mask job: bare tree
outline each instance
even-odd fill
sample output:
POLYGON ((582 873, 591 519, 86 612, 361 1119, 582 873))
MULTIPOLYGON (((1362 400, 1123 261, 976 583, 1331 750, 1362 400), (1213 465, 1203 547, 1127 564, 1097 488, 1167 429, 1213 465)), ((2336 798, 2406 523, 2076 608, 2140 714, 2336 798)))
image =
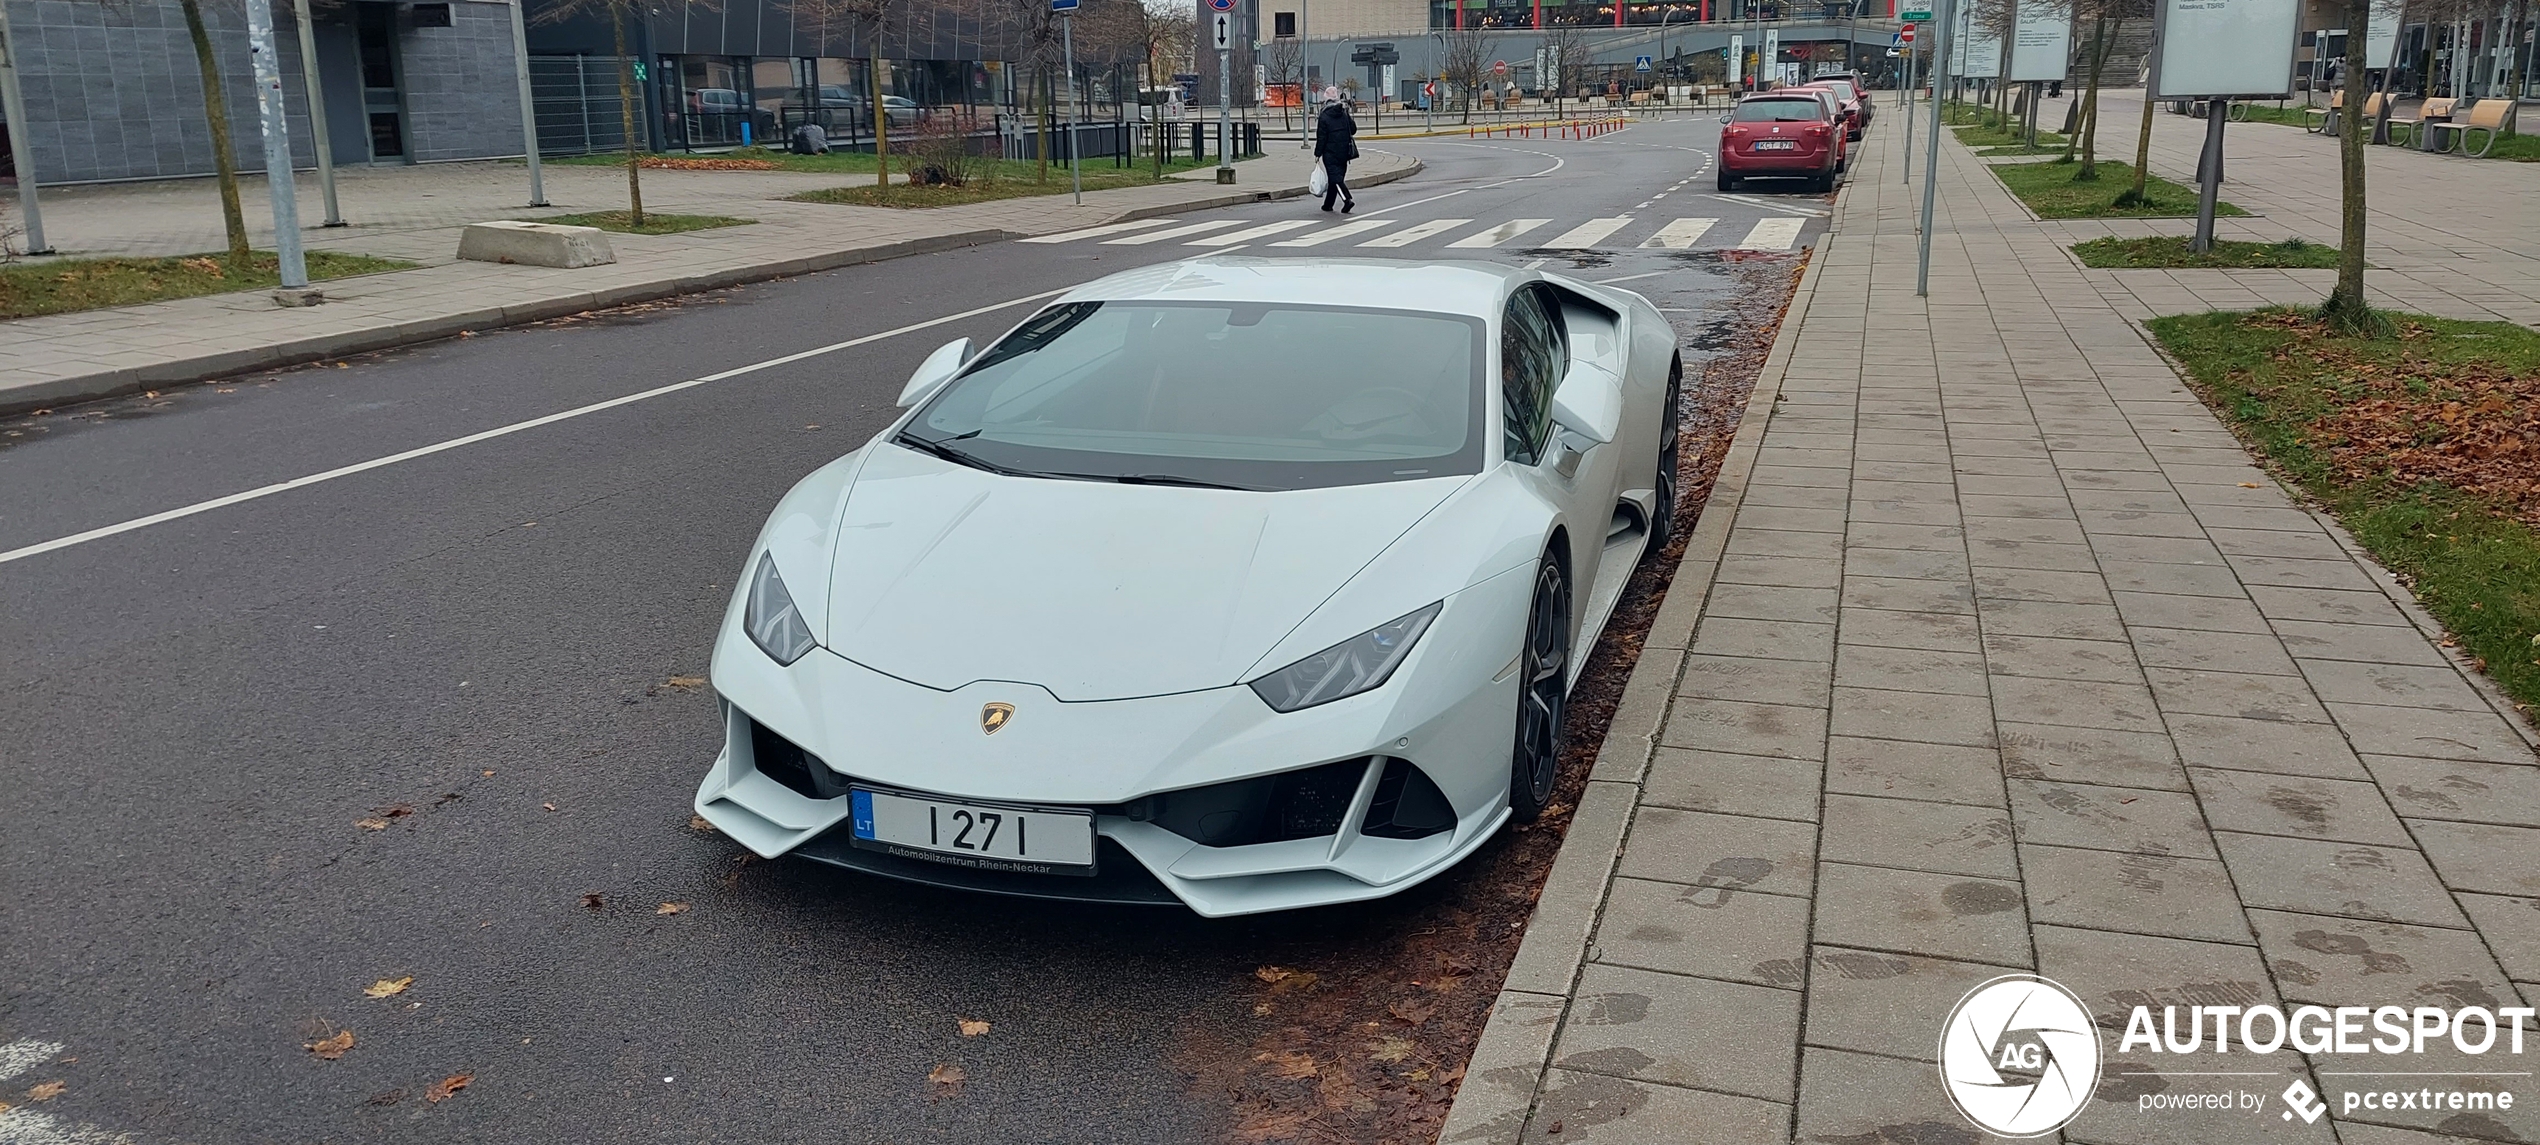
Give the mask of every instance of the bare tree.
POLYGON ((1578 25, 1556 24, 1544 28, 1542 41, 1548 74, 1538 77, 1538 81, 1555 103, 1555 117, 1563 115, 1567 93, 1572 85, 1572 78, 1585 67, 1591 55, 1587 34, 1578 25))
POLYGON ((1279 37, 1272 42, 1267 59, 1270 82, 1276 86, 1294 82, 1298 85, 1298 100, 1294 103, 1282 102, 1282 128, 1289 126, 1295 108, 1302 105, 1303 85, 1302 67, 1303 45, 1294 37, 1279 37))
MULTIPOLYGON (((824 43, 841 30, 856 37, 864 52, 867 77, 866 99, 872 120, 877 187, 889 185, 889 125, 885 86, 886 62, 882 47, 889 22, 898 11, 902 0, 779 0, 783 7, 793 15, 798 27, 808 28, 824 43)), ((585 0, 598 3, 627 3, 631 0, 585 0)))
MULTIPOLYGON (((1004 48, 1007 61, 1021 71, 1039 113, 1038 178, 1046 183, 1049 169, 1049 142, 1055 130, 1051 100, 1053 86, 1050 71, 1061 55, 1062 17, 1044 0, 964 0, 967 15, 979 22, 983 35, 1004 48)), ((1112 0, 1133 3, 1137 0, 1112 0)))
MULTIPOLYGON (((641 96, 634 73, 634 61, 626 27, 629 21, 643 18, 644 8, 635 0, 551 0, 533 19, 547 25, 584 17, 601 16, 609 21, 617 67, 617 82, 629 200, 629 226, 641 228, 646 220, 642 197, 640 174, 645 120, 641 108, 641 96)), ((181 0, 189 5, 196 0, 181 0)))
POLYGON ((1489 54, 1489 44, 1481 32, 1474 29, 1460 29, 1439 33, 1443 40, 1440 71, 1443 78, 1455 87, 1462 105, 1462 122, 1470 123, 1476 94, 1479 90, 1489 54))
POLYGON ((205 117, 211 143, 227 241, 226 257, 234 269, 243 268, 251 255, 242 212, 237 163, 217 54, 207 28, 200 0, 179 0, 196 58, 204 99, 205 117))
POLYGON ((2336 284, 2319 311, 2319 318, 2329 326, 2351 333, 2370 335, 2380 332, 2387 325, 2369 309, 2364 292, 2365 246, 2367 220, 2364 110, 2366 95, 2365 55, 2361 50, 2363 29, 2368 29, 2372 0, 2344 0, 2343 6, 2349 34, 2349 61, 2342 74, 2344 113, 2338 117, 2341 185, 2341 245, 2336 284))

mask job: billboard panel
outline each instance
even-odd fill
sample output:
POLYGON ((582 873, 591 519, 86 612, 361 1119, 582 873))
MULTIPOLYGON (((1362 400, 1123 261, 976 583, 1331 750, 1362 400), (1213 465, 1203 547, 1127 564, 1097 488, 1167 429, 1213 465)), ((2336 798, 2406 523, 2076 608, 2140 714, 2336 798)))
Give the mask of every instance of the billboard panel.
POLYGON ((2399 3, 2375 2, 2369 17, 2366 44, 2366 67, 2370 69, 2385 69, 2390 67, 2398 35, 2401 12, 2399 3))
POLYGON ((2016 8, 2009 80, 2015 82, 2059 82, 2068 78, 2072 25, 2070 12, 2048 0, 2029 0, 2016 8))
POLYGON ((2161 0, 2157 9, 2152 98, 2165 100, 2213 97, 2281 98, 2291 93, 2301 0, 2161 0))

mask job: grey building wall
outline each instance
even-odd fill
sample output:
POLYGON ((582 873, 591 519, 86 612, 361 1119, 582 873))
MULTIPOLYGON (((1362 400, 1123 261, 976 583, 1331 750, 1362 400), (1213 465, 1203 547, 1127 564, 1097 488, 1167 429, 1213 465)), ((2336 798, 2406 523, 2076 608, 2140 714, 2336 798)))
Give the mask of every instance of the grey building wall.
MULTIPOLYGON (((114 5, 78 0, 0 0, 7 5, 29 123, 10 126, 11 139, 44 184, 207 175, 215 170, 197 62, 181 10, 174 0, 125 0, 114 5)), ((441 159, 518 155, 522 149, 507 11, 502 4, 457 1, 450 28, 413 28, 401 5, 398 38, 405 74, 408 148, 414 159, 441 159)), ((243 10, 232 0, 206 0, 201 7, 219 62, 235 154, 243 171, 261 170, 263 154, 243 10)), ((317 33, 336 163, 367 163, 350 3, 319 8, 317 33)), ((295 165, 314 167, 296 30, 286 3, 278 13, 276 33, 295 165)))

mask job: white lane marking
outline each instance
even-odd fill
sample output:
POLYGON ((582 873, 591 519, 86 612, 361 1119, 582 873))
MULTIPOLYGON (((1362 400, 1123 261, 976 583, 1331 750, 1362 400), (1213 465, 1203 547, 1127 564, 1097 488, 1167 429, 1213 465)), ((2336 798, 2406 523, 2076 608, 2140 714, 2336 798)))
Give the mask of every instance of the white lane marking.
POLYGON ((1540 246, 1545 249, 1576 249, 1593 247, 1632 221, 1631 216, 1615 216, 1588 220, 1540 246))
POLYGON ((1507 241, 1551 222, 1551 219, 1514 219, 1497 225, 1484 231, 1447 244, 1448 248, 1475 249, 1493 248, 1507 241))
POLYGON ((67 1048, 65 1044, 26 1039, 0 1045, 0 1082, 11 1080, 58 1056, 67 1048))
POLYGON ((1399 220, 1381 219, 1363 219, 1358 221, 1345 223, 1296 238, 1268 244, 1274 247, 1312 247, 1335 240, 1395 225, 1399 220))
POLYGON ((1184 225, 1166 230, 1104 240, 1103 245, 1139 245, 1186 237, 1241 224, 1244 220, 1226 219, 1184 225))
POLYGON ((1666 225, 1639 246, 1645 249, 1688 249, 1720 220, 1713 218, 1679 218, 1666 225))
POLYGON ((1650 278, 1659 277, 1670 272, 1664 271, 1657 271, 1601 280, 1596 280, 1596 284, 1604 285, 1621 283, 1650 278))
POLYGON ((1789 249, 1799 237, 1805 221, 1800 218, 1767 218, 1758 221, 1738 245, 1739 249, 1766 251, 1784 251, 1789 249))
POLYGON ((109 1132, 91 1125, 66 1123, 54 1116, 26 1105, 0 1110, 0 1145, 132 1145, 133 1139, 129 1134, 109 1132))
POLYGON ((1208 236, 1193 240, 1183 245, 1199 247, 1232 246, 1312 225, 1312 220, 1288 220, 1263 224, 1237 231, 1208 236))
POLYGON ((1526 263, 1521 269, 1532 271, 1538 269, 1551 260, 1544 258, 1535 258, 1526 263))
POLYGON ((1774 200, 1741 195, 1715 193, 1709 197, 1751 206, 1760 207, 1814 217, 1821 216, 1826 212, 1785 200, 1774 200))
POLYGON ((1402 247, 1470 223, 1471 219, 1452 218, 1432 220, 1414 225, 1389 235, 1358 244, 1361 248, 1402 247))
POLYGON ((203 501, 0 553, 0 565, 303 487, 347 477, 560 422, 922 330, 1050 298, 1067 292, 1072 286, 1042 292, 939 317, 606 400, 285 481, 203 501))
POLYGON ((1127 221, 1049 235, 1023 238, 1015 241, 1024 243, 1051 244, 1068 242, 1160 226, 1170 220, 1160 218, 1127 221))

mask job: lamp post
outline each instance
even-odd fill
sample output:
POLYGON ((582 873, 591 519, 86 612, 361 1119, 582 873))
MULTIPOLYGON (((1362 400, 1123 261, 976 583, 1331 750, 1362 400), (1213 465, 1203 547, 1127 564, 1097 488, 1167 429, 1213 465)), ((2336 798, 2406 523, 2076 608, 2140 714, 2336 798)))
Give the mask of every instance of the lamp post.
MULTIPOLYGON (((347 226, 339 211, 324 104, 309 0, 295 0, 294 8, 301 59, 306 102, 312 142, 326 216, 323 225, 330 228, 347 226)), ((530 162, 536 162, 534 148, 530 162)))
POLYGON ((24 137, 23 126, 27 121, 19 80, 13 61, 14 43, 10 35, 5 4, 0 2, 0 113, 4 113, 13 131, 13 152, 28 255, 42 255, 54 252, 44 239, 37 184, 37 173, 33 163, 32 146, 24 137))

